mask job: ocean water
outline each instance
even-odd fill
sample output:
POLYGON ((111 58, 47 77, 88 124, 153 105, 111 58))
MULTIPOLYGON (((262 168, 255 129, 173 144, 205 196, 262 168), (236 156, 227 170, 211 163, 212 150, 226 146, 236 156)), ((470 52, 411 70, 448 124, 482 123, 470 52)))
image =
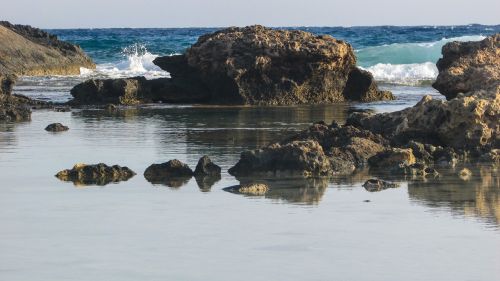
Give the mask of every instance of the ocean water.
MULTIPOLYGON (((300 28, 319 34, 328 34, 350 41, 356 49, 360 66, 373 72, 383 87, 394 92, 398 100, 388 102, 264 107, 180 105, 158 104, 107 111, 100 109, 74 109, 70 112, 34 110, 31 122, 0 123, 0 280, 18 281, 33 280, 105 280, 110 281, 161 280, 378 280, 419 280, 487 281, 500 279, 500 180, 498 167, 467 164, 473 175, 463 180, 457 175, 463 166, 435 168, 442 174, 437 178, 398 178, 393 175, 362 170, 350 176, 340 176, 330 179, 300 180, 292 179, 270 180, 271 191, 262 196, 245 196, 223 190, 240 183, 226 171, 237 162, 242 151, 263 146, 304 129, 318 120, 343 122, 351 110, 366 108, 379 112, 395 111, 414 104, 425 94, 443 97, 429 86, 436 74, 435 65, 441 45, 451 40, 477 40, 500 30, 500 26, 469 25, 449 27, 402 27, 300 28), (223 168, 222 179, 210 186, 193 178, 181 185, 153 185, 143 178, 144 171, 151 163, 161 163, 176 158, 194 168, 201 155, 208 155, 223 168), (103 186, 84 186, 58 180, 53 175, 78 163, 100 163, 129 166, 137 175, 127 181, 103 186), (396 182, 400 187, 379 192, 369 192, 362 187, 363 182, 374 176, 396 182), (58 121, 70 127, 69 131, 55 134, 44 131, 46 125, 58 121)), ((80 44, 98 64, 97 71, 84 71, 80 76, 24 77, 16 86, 15 91, 42 100, 65 101, 70 98, 69 91, 74 85, 90 77, 122 77, 145 74, 148 78, 169 76, 150 63, 155 56, 180 53, 202 34, 216 29, 105 29, 51 30, 63 39, 80 44)))

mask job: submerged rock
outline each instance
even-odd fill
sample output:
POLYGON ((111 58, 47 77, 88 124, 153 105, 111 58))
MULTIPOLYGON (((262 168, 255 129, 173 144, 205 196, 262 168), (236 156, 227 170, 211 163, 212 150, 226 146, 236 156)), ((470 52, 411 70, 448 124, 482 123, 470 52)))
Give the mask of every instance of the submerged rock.
POLYGON ((152 164, 146 169, 144 173, 144 177, 150 182, 154 184, 164 184, 173 187, 179 187, 186 183, 193 176, 193 172, 188 165, 176 159, 160 164, 152 164))
POLYGON ((437 63, 439 74, 433 86, 449 100, 457 97, 458 93, 472 93, 481 90, 485 90, 492 98, 500 92, 500 35, 498 33, 478 42, 450 42, 443 46, 442 51, 443 56, 437 63))
POLYGON ((399 187, 398 184, 393 183, 385 181, 378 179, 370 179, 363 184, 363 186, 367 191, 371 192, 375 192, 380 191, 391 188, 395 188, 399 187))
POLYGON ((135 172, 126 167, 122 167, 117 165, 109 166, 105 164, 101 163, 99 164, 91 165, 81 164, 77 164, 71 169, 64 170, 57 173, 56 177, 64 181, 72 181, 76 185, 105 185, 114 182, 126 181, 134 176, 135 172))
POLYGON ((267 184, 261 183, 248 183, 246 184, 242 184, 240 185, 227 188, 224 190, 226 191, 239 194, 249 195, 256 196, 260 196, 264 195, 268 192, 269 188, 267 184))
POLYGON ((46 131, 53 132, 60 132, 69 130, 69 127, 62 125, 64 124, 58 123, 51 123, 53 124, 49 124, 45 129, 46 131))

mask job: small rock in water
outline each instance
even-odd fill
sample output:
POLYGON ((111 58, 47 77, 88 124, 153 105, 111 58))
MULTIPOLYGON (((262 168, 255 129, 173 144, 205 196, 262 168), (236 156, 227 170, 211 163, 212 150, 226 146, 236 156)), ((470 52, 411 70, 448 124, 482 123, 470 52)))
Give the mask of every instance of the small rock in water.
POLYGON ((81 164, 77 164, 71 169, 64 170, 57 173, 56 177, 64 181, 72 181, 76 185, 92 185, 90 184, 105 185, 114 182, 126 181, 135 175, 135 173, 127 167, 122 167, 117 165, 109 166, 105 164, 101 163, 99 164, 91 165, 81 164))
POLYGON ((238 189, 238 192, 243 194, 252 195, 264 195, 269 189, 267 185, 262 183, 254 183, 250 184, 241 184, 238 189))
POLYGON ((372 192, 381 191, 390 188, 397 188, 398 186, 397 184, 385 181, 378 179, 370 179, 364 183, 363 186, 367 191, 372 192))
POLYGON ((199 176, 219 176, 220 178, 221 171, 221 167, 220 167, 214 163, 213 163, 209 157, 205 155, 205 156, 201 157, 199 160, 194 172, 194 175, 198 177, 199 176))
POLYGON ((53 132, 60 132, 69 130, 69 127, 62 125, 64 124, 58 123, 53 123, 49 125, 45 128, 46 131, 53 132))
POLYGON ((459 177, 463 180, 469 180, 471 178, 472 174, 472 173, 469 169, 465 168, 463 168, 459 173, 459 177))
POLYGON ((54 110, 56 112, 71 112, 71 108, 69 107, 55 107, 54 110))
POLYGON ((144 173, 144 177, 150 182, 154 184, 165 184, 169 186, 175 187, 179 187, 187 182, 193 176, 193 172, 188 165, 176 159, 160 164, 152 164, 146 169, 144 173))

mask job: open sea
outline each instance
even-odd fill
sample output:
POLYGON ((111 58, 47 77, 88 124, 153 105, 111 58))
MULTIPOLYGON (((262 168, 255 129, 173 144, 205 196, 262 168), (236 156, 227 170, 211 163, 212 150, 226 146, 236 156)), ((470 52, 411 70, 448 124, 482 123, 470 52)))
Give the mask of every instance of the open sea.
MULTIPOLYGON (((435 63, 439 58, 441 48, 446 42, 480 40, 491 34, 500 32, 500 26, 468 25, 464 26, 372 27, 302 27, 298 29, 320 34, 328 34, 351 43, 356 51, 359 66, 372 72, 383 88, 394 92, 398 100, 372 103, 342 103, 331 105, 272 106, 268 107, 180 105, 155 104, 109 111, 97 109, 74 109, 70 112, 34 110, 31 122, 0 123, 0 280, 16 281, 49 280, 79 281, 242 280, 289 280, 423 281, 436 280, 465 281, 472 280, 487 281, 500 280, 500 173, 497 167, 485 165, 466 165, 473 173, 467 180, 457 176, 463 166, 435 168, 442 174, 439 178, 404 178, 362 170, 350 176, 305 181, 285 180, 274 183, 264 196, 244 196, 223 190, 240 183, 226 172, 237 162, 242 151, 263 146, 304 129, 318 120, 344 122, 350 110, 368 107, 377 112, 388 112, 414 105, 426 94, 443 99, 430 85, 437 75, 435 63), (201 155, 207 155, 223 169, 221 180, 212 185, 192 179, 181 185, 152 185, 143 178, 143 171, 153 163, 161 163, 176 158, 194 168, 201 155), (128 181, 104 186, 83 186, 61 181, 54 177, 57 172, 79 163, 100 163, 126 165, 138 174, 128 181), (400 187, 377 192, 368 192, 361 185, 372 176, 397 182, 400 187), (69 131, 55 134, 44 131, 46 125, 58 121, 70 127, 69 131)), ((124 77, 142 75, 150 78, 170 76, 151 63, 154 57, 181 53, 203 34, 217 30, 213 28, 181 28, 177 29, 80 29, 48 30, 60 38, 80 45, 97 63, 97 70, 83 70, 80 76, 22 77, 13 92, 38 99, 62 102, 70 100, 69 89, 88 78, 124 77)))

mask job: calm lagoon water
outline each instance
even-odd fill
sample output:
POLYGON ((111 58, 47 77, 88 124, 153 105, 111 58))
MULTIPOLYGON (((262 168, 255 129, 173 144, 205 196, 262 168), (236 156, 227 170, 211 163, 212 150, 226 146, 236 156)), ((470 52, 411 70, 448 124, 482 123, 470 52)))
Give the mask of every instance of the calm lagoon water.
MULTIPOLYGON (((305 128, 314 121, 343 121, 352 105, 338 105, 283 107, 216 107, 159 105, 108 112, 101 110, 74 110, 70 112, 34 111, 31 122, 0 125, 0 223, 0 279, 12 281, 37 280, 435 280, 497 280, 500 275, 500 183, 498 170, 488 166, 472 167, 473 177, 466 182, 456 176, 459 169, 438 169, 444 176, 435 180, 397 180, 401 187, 373 193, 367 191, 360 185, 371 176, 367 171, 330 180, 284 181, 274 183, 272 191, 264 196, 244 196, 227 192, 222 189, 239 183, 225 171, 237 161, 242 150, 258 147, 305 128), (194 168, 198 159, 205 153, 224 169, 222 179, 210 188, 200 188, 194 178, 185 185, 177 188, 147 183, 142 174, 148 165, 178 158, 194 168), (117 164, 130 166, 138 174, 128 181, 104 186, 76 186, 53 177, 58 170, 72 167, 76 162, 117 164), (45 132, 44 127, 53 121, 69 125, 70 131, 56 134, 45 132)), ((364 106, 381 111, 395 105, 371 104, 364 106)))

